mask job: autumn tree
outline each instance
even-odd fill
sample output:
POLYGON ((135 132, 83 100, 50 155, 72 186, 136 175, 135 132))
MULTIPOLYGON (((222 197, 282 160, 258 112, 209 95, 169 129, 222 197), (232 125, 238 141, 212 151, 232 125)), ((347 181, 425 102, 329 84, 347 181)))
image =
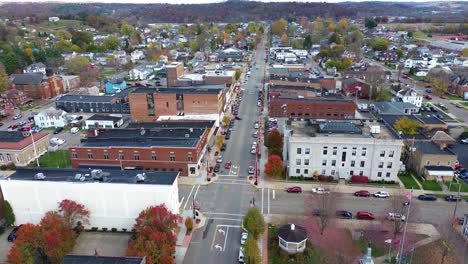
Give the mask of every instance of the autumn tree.
POLYGON ((444 80, 443 80, 436 78, 432 78, 431 81, 433 88, 434 93, 439 96, 447 94, 448 90, 448 83, 444 80))
POLYGON ((283 19, 281 19, 276 21, 272 24, 271 29, 272 34, 280 36, 282 36, 285 32, 287 24, 287 21, 283 19))
POLYGON ((99 68, 99 67, 90 64, 82 67, 81 67, 79 75, 80 79, 80 82, 81 86, 89 87, 93 85, 93 83, 98 82, 101 78, 101 72, 99 68))
POLYGON ((239 79, 241 76, 241 70, 240 69, 236 69, 235 72, 235 79, 238 80, 239 80, 239 79))
POLYGON ((216 138, 216 144, 219 150, 221 148, 223 143, 224 143, 224 136, 220 135, 219 134, 216 138))
POLYGON ((41 221, 39 225, 40 229, 40 238, 42 249, 49 260, 53 263, 61 263, 63 257, 72 251, 75 245, 76 241, 76 234, 73 230, 69 223, 65 221, 59 213, 54 211, 52 211, 47 213, 41 221))
POLYGON ((254 239, 258 239, 259 235, 263 234, 265 227, 265 222, 263 216, 257 208, 253 207, 254 208, 250 208, 244 217, 244 221, 243 222, 245 227, 249 233, 249 238, 251 235, 254 239))
POLYGON ((281 157, 277 155, 270 155, 268 158, 267 162, 265 165, 265 171, 266 175, 272 178, 276 178, 277 179, 282 177, 284 172, 284 167, 283 162, 281 157))
POLYGON ((109 35, 104 41, 103 46, 108 50, 117 50, 120 46, 120 41, 116 36, 112 35, 109 35))
POLYGON ((251 235, 249 235, 245 243, 244 248, 244 255, 245 263, 248 264, 259 264, 261 263, 260 250, 259 251, 257 240, 251 235))
POLYGON ((89 218, 90 214, 89 210, 87 210, 85 206, 74 201, 67 199, 63 199, 59 204, 59 209, 58 211, 61 215, 66 223, 67 223, 72 227, 74 227, 79 221, 83 224, 89 224, 89 218))
POLYGON ((374 38, 368 42, 368 45, 374 49, 372 50, 379 51, 385 51, 387 50, 390 43, 388 39, 382 38, 374 38))
POLYGON ((283 46, 285 46, 289 45, 289 39, 287 34, 285 33, 284 32, 281 36, 281 42, 283 46))
POLYGON ((71 74, 79 74, 82 67, 87 65, 90 63, 88 58, 83 56, 78 56, 71 58, 66 62, 66 66, 68 70, 71 74))
POLYGON ((329 38, 329 43, 341 44, 342 43, 341 36, 336 32, 334 32, 329 38))
POLYGON ((301 17, 301 21, 300 22, 301 26, 303 29, 307 29, 309 24, 308 23, 308 19, 305 17, 301 17))
POLYGON ((31 224, 27 223, 29 224, 25 224, 18 230, 17 237, 7 256, 7 262, 13 264, 34 263, 35 260, 41 252, 37 252, 40 247, 41 240, 40 231, 40 226, 31 224))
POLYGON ((320 235, 323 235, 325 230, 329 225, 335 215, 336 207, 336 193, 331 191, 330 193, 318 194, 311 194, 306 198, 306 202, 311 210, 309 211, 315 218, 319 227, 320 235))
POLYGON ((422 124, 417 121, 408 118, 408 117, 404 117, 395 122, 394 127, 394 128, 396 131, 400 131, 405 134, 412 135, 418 134, 421 126, 421 125, 422 124))
POLYGON ((366 17, 365 20, 364 25, 365 23, 365 27, 369 28, 367 29, 372 29, 376 27, 377 27, 378 24, 377 23, 375 20, 376 19, 366 17))
POLYGON ((9 85, 8 76, 5 70, 5 67, 0 62, 0 92, 6 91, 9 85))
POLYGON ((141 257, 146 256, 146 261, 149 263, 174 264, 175 245, 177 240, 177 238, 173 231, 177 228, 177 223, 178 217, 170 212, 164 205, 160 205, 156 206, 152 206, 142 211, 136 219, 134 227, 136 231, 136 239, 130 242, 127 249, 127 255, 132 256, 137 256, 141 257))
POLYGON ((347 30, 349 26, 349 19, 345 18, 343 18, 338 21, 338 27, 342 32, 347 30))
POLYGON ((126 36, 131 36, 134 30, 134 28, 126 22, 122 23, 120 31, 121 33, 121 35, 126 36))
POLYGON ((270 149, 282 149, 283 147, 283 138, 281 134, 278 130, 273 130, 268 133, 266 138, 265 141, 265 146, 270 149))
POLYGON ((468 57, 468 48, 463 48, 462 51, 461 55, 462 53, 462 57, 468 57))

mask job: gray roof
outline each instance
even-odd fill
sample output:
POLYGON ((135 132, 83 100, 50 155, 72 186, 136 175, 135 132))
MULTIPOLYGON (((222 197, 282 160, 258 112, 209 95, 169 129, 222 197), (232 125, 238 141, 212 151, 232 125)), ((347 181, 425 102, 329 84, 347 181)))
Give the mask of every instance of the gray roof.
POLYGON ((109 167, 101 170, 103 176, 102 180, 93 179, 91 175, 91 169, 85 168, 73 169, 43 168, 22 167, 18 167, 15 173, 9 176, 8 179, 15 180, 32 180, 39 181, 34 177, 38 173, 42 173, 46 176, 42 181, 73 182, 96 182, 113 183, 136 184, 170 185, 172 185, 180 172, 149 171, 131 170, 122 170, 118 167, 109 167), (137 182, 135 176, 140 173, 145 173, 146 179, 142 182, 137 182), (80 176, 85 176, 83 181, 80 176))
POLYGON ((342 83, 345 84, 351 84, 356 82, 365 83, 363 84, 368 84, 367 82, 359 78, 352 77, 350 78, 346 78, 342 80, 342 83))
POLYGON ((308 238, 307 237, 307 232, 305 228, 301 226, 295 225, 294 224, 294 229, 292 229, 292 224, 287 224, 285 225, 284 225, 278 229, 278 236, 288 242, 294 242, 298 243, 303 241, 308 238))
MULTIPOLYGON (((425 154, 436 155, 457 155, 453 153, 453 152, 446 148, 442 148, 438 145, 430 141, 415 141, 414 146, 416 149, 418 151, 425 154)), ((411 144, 411 142, 408 143, 411 144)))
POLYGON ((25 138, 25 137, 21 131, 0 131, 0 142, 19 142, 25 138))
POLYGON ((319 127, 320 127, 319 132, 322 133, 340 133, 357 134, 361 134, 362 130, 354 124, 349 122, 326 122, 328 123, 320 124, 319 127))
POLYGON ((162 121, 146 123, 131 123, 126 127, 129 128, 140 128, 142 127, 146 129, 157 128, 207 128, 211 128, 213 127, 215 122, 213 121, 198 121, 185 120, 181 121, 162 121))
POLYGON ((113 95, 106 95, 102 96, 94 95, 75 95, 69 94, 63 95, 56 99, 57 102, 83 102, 110 103, 112 100, 117 99, 121 99, 127 97, 129 93, 133 91, 135 89, 127 88, 129 89, 125 89, 120 92, 113 95))
POLYGON ((108 115, 96 114, 87 119, 88 120, 95 120, 100 121, 104 120, 107 121, 111 121, 116 122, 122 119, 122 117, 112 116, 108 115))
POLYGON ((418 107, 410 103, 400 102, 377 102, 373 105, 377 113, 381 115, 408 115, 411 113, 405 113, 404 109, 419 109, 418 107))
POLYGON ((12 83, 16 85, 26 85, 39 84, 41 83, 43 78, 43 74, 41 73, 27 73, 23 74, 13 74, 10 76, 11 80, 12 83))
POLYGON ((453 171, 453 168, 448 166, 424 166, 425 169, 433 171, 453 171))
POLYGON ((286 103, 289 101, 312 102, 325 102, 344 103, 351 103, 354 101, 349 99, 344 99, 340 97, 317 97, 315 98, 273 98, 269 100, 272 101, 283 101, 286 103))
POLYGON ((94 256, 71 255, 66 255, 68 256, 65 256, 61 263, 62 264, 140 264, 144 263, 144 258, 142 257, 116 257, 94 256))

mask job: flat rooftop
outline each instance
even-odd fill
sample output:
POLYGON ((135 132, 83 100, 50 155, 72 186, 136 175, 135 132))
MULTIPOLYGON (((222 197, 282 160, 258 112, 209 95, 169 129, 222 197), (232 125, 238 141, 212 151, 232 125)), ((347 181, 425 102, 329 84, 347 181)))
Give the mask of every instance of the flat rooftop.
POLYGON ((100 103, 98 102, 106 103, 110 102, 114 99, 121 99, 127 97, 128 97, 129 92, 130 93, 135 89, 133 88, 127 88, 118 93, 116 93, 112 95, 77 95, 67 94, 63 95, 56 99, 57 102, 86 102, 84 103, 91 102, 95 102, 100 103))
POLYGON ((272 102, 276 101, 281 102, 293 101, 308 102, 325 102, 344 103, 354 103, 354 100, 348 99, 346 99, 340 96, 335 97, 329 96, 325 97, 321 97, 303 98, 271 98, 270 101, 272 102))
POLYGON ((130 147, 166 147, 196 147, 206 128, 165 128, 161 127, 151 128, 141 128, 136 128, 114 129, 99 131, 97 136, 82 139, 81 143, 81 147, 113 147, 117 146, 130 147))
POLYGON ((65 256, 61 263, 62 264, 139 264, 143 263, 144 258, 142 257, 117 257, 95 256, 72 255, 66 255, 68 256, 65 256))
POLYGON ((87 119, 87 120, 91 120, 91 121, 95 120, 100 121, 100 120, 113 121, 118 121, 122 119, 122 117, 107 115, 100 114, 96 114, 87 119))
POLYGON ((226 85, 222 84, 217 84, 213 85, 199 85, 183 87, 160 88, 138 88, 133 91, 133 93, 157 93, 174 94, 178 93, 185 94, 218 94, 220 90, 224 89, 226 85))
POLYGON ((108 167, 99 171, 101 172, 95 174, 102 177, 93 177, 93 171, 95 172, 100 169, 81 168, 75 169, 42 168, 22 167, 18 167, 15 173, 6 178, 9 180, 20 180, 43 181, 66 182, 93 182, 114 183, 137 184, 169 185, 173 184, 179 173, 180 172, 158 171, 124 170, 122 170, 118 167, 108 167), (136 175, 145 173, 145 180, 141 182, 136 181, 136 175), (41 180, 35 178, 38 173, 41 173, 46 177, 41 180))
MULTIPOLYGON (((450 149, 446 148, 442 148, 438 145, 435 143, 431 141, 415 141, 414 144, 414 148, 415 146, 416 150, 421 152, 425 154, 438 155, 456 155, 450 149)), ((408 142, 409 145, 412 142, 408 142)))
POLYGON ((154 128, 211 128, 213 127, 215 122, 213 121, 161 121, 157 121, 159 122, 137 123, 131 123, 126 127, 129 128, 141 128, 141 127, 149 129, 154 128))

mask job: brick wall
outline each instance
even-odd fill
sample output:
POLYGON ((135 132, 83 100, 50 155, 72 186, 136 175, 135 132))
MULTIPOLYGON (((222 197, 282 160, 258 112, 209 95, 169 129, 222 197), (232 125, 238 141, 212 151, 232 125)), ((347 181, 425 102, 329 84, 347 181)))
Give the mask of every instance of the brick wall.
POLYGON ((308 118, 331 119, 342 119, 354 117, 355 111, 355 104, 351 101, 344 100, 341 102, 317 101, 286 100, 269 101, 269 113, 271 117, 297 117, 308 118), (285 103, 288 107, 281 108, 285 103))

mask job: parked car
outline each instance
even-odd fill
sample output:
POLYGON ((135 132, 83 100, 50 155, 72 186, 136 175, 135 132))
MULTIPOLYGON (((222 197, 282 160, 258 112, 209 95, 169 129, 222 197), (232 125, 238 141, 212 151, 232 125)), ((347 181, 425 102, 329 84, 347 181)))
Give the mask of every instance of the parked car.
POLYGON ((259 127, 259 125, 257 121, 254 125, 254 129, 258 129, 259 127))
POLYGON ((223 143, 220 149, 221 151, 225 151, 227 146, 226 143, 223 143))
POLYGON ((466 139, 462 139, 461 142, 463 144, 468 144, 468 138, 464 138, 466 139))
POLYGON ((28 122, 24 121, 22 121, 18 123, 18 126, 23 126, 28 122))
POLYGON ((358 213, 357 211, 356 218, 358 219, 369 220, 373 220, 375 219, 375 215, 369 212, 363 211, 359 211, 358 213))
POLYGON ((390 196, 388 192, 386 191, 378 191, 377 193, 376 191, 373 195, 374 197, 381 198, 388 198, 390 196))
POLYGON ((468 173, 466 170, 465 172, 461 172, 458 176, 458 178, 463 180, 468 179, 468 173))
POLYGON ((461 103, 457 103, 454 105, 458 108, 463 108, 463 105, 459 104, 461 103))
POLYGON ((253 166, 249 166, 248 169, 248 174, 254 174, 255 172, 255 168, 253 166))
POLYGON ((33 132, 31 133, 36 133, 41 131, 44 129, 40 127, 33 127, 31 131, 33 132))
POLYGON ((63 127, 58 127, 54 130, 53 134, 59 134, 62 130, 63 132, 63 127))
POLYGON ((370 197, 371 195, 371 193, 365 190, 361 190, 354 193, 354 195, 358 197, 370 197))
POLYGON ((238 120, 242 120, 240 117, 236 116, 235 115, 235 119, 238 120))
POLYGON ((427 100, 432 100, 432 96, 430 95, 426 95, 423 97, 427 100))
POLYGON ((220 164, 218 163, 214 166, 213 171, 215 172, 219 172, 220 170, 220 164))
POLYGON ((243 245, 244 245, 248 237, 248 233, 246 232, 242 232, 241 237, 240 244, 243 245))
POLYGON ((241 246, 239 250, 238 261, 240 263, 245 263, 244 256, 244 248, 242 247, 241 246))
POLYGON ((218 163, 222 163, 223 161, 223 157, 220 155, 219 155, 216 161, 218 163))
POLYGON ((79 128, 78 127, 74 127, 70 129, 70 133, 75 134, 79 132, 79 128))
POLYGON ((8 242, 14 242, 16 240, 18 233, 19 229, 23 226, 21 225, 18 226, 14 228, 13 229, 8 236, 7 239, 8 242))
POLYGON ((252 154, 256 154, 257 152, 256 146, 252 146, 251 149, 250 153, 252 154))
POLYGON ((336 216, 340 218, 347 219, 351 219, 353 218, 353 214, 351 212, 343 210, 340 210, 336 211, 336 216))
POLYGON ((405 221, 405 216, 401 214, 397 213, 388 213, 386 218, 389 220, 394 221, 398 220, 403 221, 405 221))
POLYGON ((21 118, 22 116, 22 114, 16 114, 13 118, 13 120, 17 120, 21 118))
POLYGON ((422 194, 418 196, 418 199, 424 201, 436 201, 437 199, 437 197, 432 194, 422 194))
POLYGON ((448 195, 444 197, 445 201, 451 202, 460 201, 462 200, 460 196, 454 195, 448 195))
POLYGON ((293 186, 295 187, 290 187, 285 190, 289 193, 302 193, 302 188, 298 186, 293 186))
POLYGON ((230 169, 232 167, 232 163, 229 161, 225 163, 225 167, 226 169, 230 169))
POLYGON ((18 128, 18 125, 17 124, 13 124, 9 126, 8 129, 12 129, 13 130, 18 128))
POLYGON ((318 188, 312 188, 312 193, 321 194, 328 194, 331 192, 329 191, 331 190, 320 187, 316 187, 318 188))

